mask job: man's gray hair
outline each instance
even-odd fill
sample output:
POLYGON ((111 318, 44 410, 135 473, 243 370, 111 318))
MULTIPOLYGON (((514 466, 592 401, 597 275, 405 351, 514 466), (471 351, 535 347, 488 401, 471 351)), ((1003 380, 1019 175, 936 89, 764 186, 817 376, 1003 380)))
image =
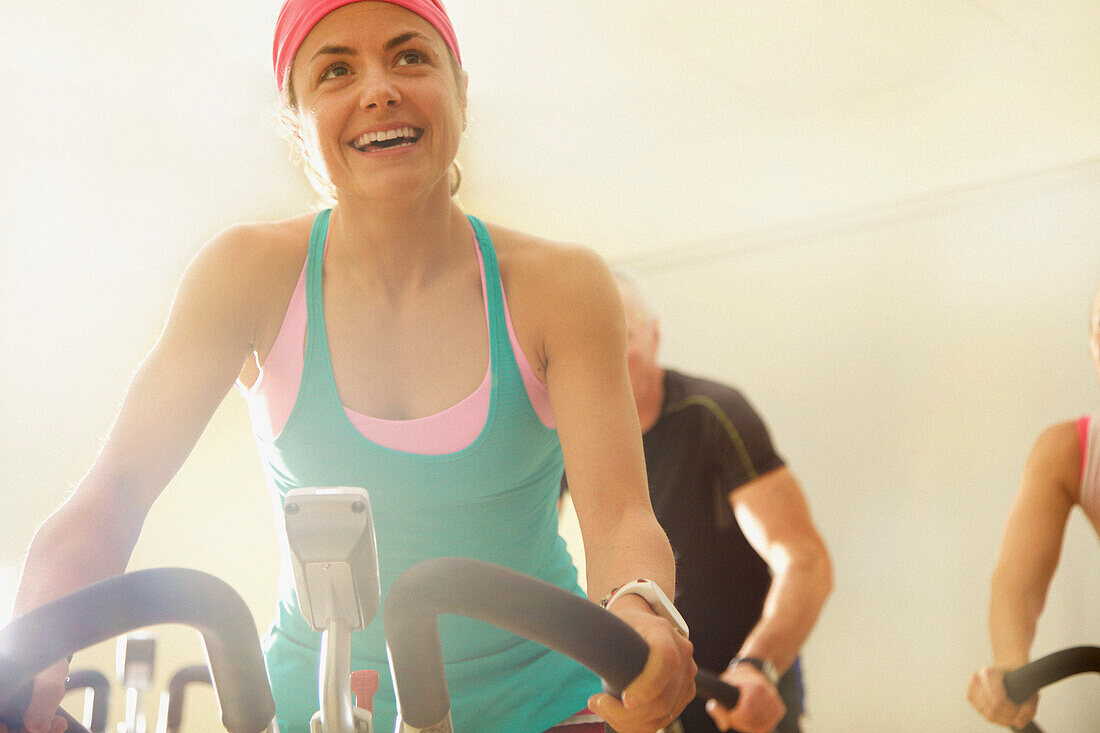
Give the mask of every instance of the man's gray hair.
POLYGON ((645 289, 641 284, 636 274, 631 270, 627 268, 619 266, 615 266, 611 268, 611 273, 616 281, 622 285, 626 286, 633 294, 636 300, 650 320, 657 320, 657 315, 645 289))

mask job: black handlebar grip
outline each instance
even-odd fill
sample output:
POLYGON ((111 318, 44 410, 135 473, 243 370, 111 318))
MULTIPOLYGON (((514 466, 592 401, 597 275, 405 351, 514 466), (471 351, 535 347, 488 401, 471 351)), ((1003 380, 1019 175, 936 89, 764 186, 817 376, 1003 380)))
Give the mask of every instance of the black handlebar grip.
MULTIPOLYGON (((599 606, 548 583, 498 565, 465 558, 441 558, 424 561, 404 572, 390 588, 383 611, 383 624, 393 672, 398 709, 403 720, 414 727, 427 727, 441 721, 451 708, 444 673, 437 615, 449 613, 481 620, 537 642, 573 658, 600 676, 609 690, 617 695, 641 673, 649 653, 646 643, 629 625, 599 606)), ((711 675, 706 682, 709 697, 719 697, 736 705, 736 691, 711 675)))
POLYGON ((104 580, 44 605, 12 621, 0 631, 0 705, 3 709, 38 672, 79 650, 138 628, 163 623, 177 623, 192 626, 203 635, 216 693, 225 728, 234 733, 259 733, 267 728, 274 716, 274 705, 267 679, 254 621, 246 604, 232 588, 214 576, 192 569, 160 568, 132 572, 104 580))
POLYGON ((700 669, 695 678, 697 691, 696 698, 705 700, 714 699, 724 707, 731 710, 736 707, 739 701, 740 689, 723 681, 717 675, 709 671, 700 669))
POLYGON ((30 702, 32 690, 31 683, 27 682, 10 694, 6 700, 0 703, 0 722, 12 730, 19 730, 22 726, 23 714, 30 702))
POLYGON ((1041 688, 1071 676, 1086 672, 1100 672, 1100 647, 1082 646, 1061 650, 1032 661, 1021 667, 1005 674, 1004 683, 1007 696, 1017 704, 1021 704, 1030 698, 1041 688))
MULTIPOLYGON (((1018 705, 1024 703, 1043 687, 1077 674, 1088 672, 1100 672, 1100 647, 1088 646, 1079 646, 1058 651, 1042 657, 1004 675, 1004 685, 1007 696, 1018 705)), ((1024 728, 1016 730, 1026 733, 1043 733, 1039 726, 1033 722, 1024 728)))

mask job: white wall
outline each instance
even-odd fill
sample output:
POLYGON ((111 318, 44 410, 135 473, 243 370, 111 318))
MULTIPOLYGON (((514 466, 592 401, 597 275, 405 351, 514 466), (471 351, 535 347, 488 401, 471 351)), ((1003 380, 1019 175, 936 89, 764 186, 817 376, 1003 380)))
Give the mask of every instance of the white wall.
MULTIPOLYGON (((963 699, 969 672, 991 657, 984 625, 989 579, 1004 519, 1019 481, 1023 461, 1042 427, 1100 408, 1100 389, 1086 353, 1088 304, 1100 278, 1100 164, 1051 176, 768 233, 720 246, 713 242, 634 262, 662 320, 666 363, 740 385, 768 421, 779 449, 802 481, 835 561, 837 587, 806 650, 809 703, 818 731, 975 731, 983 728, 963 699)), ((1096 641, 1100 623, 1100 569, 1095 532, 1076 516, 1035 647, 1036 653, 1096 641)), ((1094 731, 1100 708, 1094 679, 1080 679, 1044 692, 1041 719, 1052 731, 1094 731)))
MULTIPOLYGON (((677 153, 671 137, 622 155, 589 159, 577 152, 576 139, 607 136, 598 113, 616 98, 584 93, 586 81, 622 86, 641 102, 669 89, 670 79, 634 73, 629 63, 584 62, 606 39, 573 38, 582 79, 560 78, 557 35, 533 50, 525 21, 497 29, 469 20, 490 7, 454 1, 457 26, 488 38, 469 42, 472 81, 467 198, 484 217, 547 235, 542 220, 638 269, 663 315, 668 362, 741 385, 768 419, 779 447, 803 481, 837 564, 837 590, 806 652, 816 731, 972 731, 982 727, 962 701, 966 675, 989 656, 983 628, 987 582, 1000 530, 1026 452, 1040 428, 1100 404, 1084 350, 1085 310, 1100 271, 1100 181, 1089 117, 1066 103, 1037 106, 1064 111, 1073 124, 1044 117, 1038 141, 1068 141, 1058 155, 1027 158, 1054 172, 999 186, 853 213, 840 190, 827 189, 833 164, 804 165, 824 145, 855 168, 877 162, 860 202, 943 188, 925 177, 944 160, 953 186, 1013 170, 1000 139, 954 123, 927 133, 953 145, 915 146, 906 131, 941 119, 924 103, 918 125, 904 105, 861 117, 843 146, 810 135, 816 124, 767 139, 768 124, 729 131, 731 101, 716 94, 684 94, 707 103, 701 118, 724 120, 720 133, 760 164, 781 161, 769 172, 677 153), (536 84, 520 103, 489 84, 519 50, 527 64, 552 70, 562 95, 546 97, 536 84), (585 112, 595 131, 562 125, 566 142, 492 116, 502 106, 553 122, 562 108, 585 112), (731 232, 708 242, 693 233, 631 260, 632 232, 677 232, 680 219, 690 232, 731 232), (753 197, 732 211, 687 187, 729 178, 753 197), (663 207, 624 194, 616 179, 663 188, 663 207), (562 178, 529 175, 533 149, 565 167, 562 178), (752 228, 825 209, 850 213, 756 232, 752 228), (988 137, 977 159, 965 159, 959 133, 988 137), (873 126, 876 152, 896 152, 889 162, 857 151, 873 126), (1093 161, 1057 170, 1059 161, 1093 161)), ((278 217, 304 210, 313 200, 274 132, 268 46, 277 0, 236 3, 69 2, 16 4, 0 1, 0 74, 5 80, 5 110, 0 116, 0 464, 4 470, 4 532, 0 534, 0 591, 10 591, 12 573, 36 527, 90 463, 134 368, 156 337, 179 274, 200 243, 234 220, 278 217)), ((215 573, 243 593, 261 629, 271 618, 276 547, 269 506, 241 400, 231 394, 146 523, 131 566, 184 565, 215 573)), ((1036 649, 1099 641, 1096 539, 1075 520, 1036 649)), ((1094 688, 1070 683, 1044 694, 1043 720, 1054 730, 1083 732, 1099 715, 1094 688)), ((157 684, 202 655, 193 633, 164 627, 157 684)), ((113 645, 78 654, 76 664, 113 669, 113 645)), ((195 703, 194 730, 212 730, 208 704, 195 703)), ((1056 97, 1096 100, 1069 83, 1056 97)), ((1031 129, 997 113, 1017 139, 1031 129)), ((1087 29, 1072 12, 1061 12, 1060 24, 1087 29)), ((662 107, 645 125, 661 127, 670 110, 662 107)), ((571 34, 563 15, 546 31, 571 34)), ((773 4, 737 5, 750 15, 773 4)), ((768 22, 787 33, 782 13, 768 22)))

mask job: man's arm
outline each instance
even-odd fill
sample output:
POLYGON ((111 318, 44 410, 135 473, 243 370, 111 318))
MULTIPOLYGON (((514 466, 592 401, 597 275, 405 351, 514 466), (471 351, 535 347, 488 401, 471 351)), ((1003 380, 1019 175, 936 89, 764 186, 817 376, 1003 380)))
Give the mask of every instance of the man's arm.
MULTIPOLYGON (((811 630, 832 587, 831 561, 824 543, 814 525, 798 482, 787 468, 780 467, 754 479, 728 494, 736 518, 746 538, 771 569, 773 577, 760 619, 743 643, 737 656, 769 660, 781 675, 790 667, 811 630)), ((739 664, 726 669, 722 679, 741 688, 741 700, 734 710, 728 711, 711 702, 707 709, 716 721, 752 733, 770 732, 786 712, 773 685, 757 668, 749 664, 739 664)))
POLYGON ((760 619, 743 644, 738 655, 769 659, 781 674, 791 666, 810 632, 832 588, 832 568, 827 549, 815 526, 799 484, 788 468, 781 467, 754 479, 731 493, 729 500, 742 531, 753 547, 771 569, 773 577, 760 619))

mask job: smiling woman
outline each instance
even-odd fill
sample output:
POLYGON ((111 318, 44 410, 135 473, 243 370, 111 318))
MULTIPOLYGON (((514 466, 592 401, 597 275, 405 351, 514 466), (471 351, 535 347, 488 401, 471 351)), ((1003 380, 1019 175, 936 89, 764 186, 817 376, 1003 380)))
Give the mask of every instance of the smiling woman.
MULTIPOLYGON (((314 26, 332 11, 350 3, 338 0, 316 3, 287 3, 280 14, 273 53, 273 63, 280 96, 279 117, 285 137, 291 145, 293 158, 303 169, 314 188, 327 204, 335 203, 335 188, 325 173, 323 164, 306 144, 301 133, 302 120, 292 72, 302 44, 314 26)), ((446 46, 446 56, 460 94, 461 106, 465 109, 467 78, 461 66, 461 57, 453 28, 441 3, 404 0, 393 4, 410 10, 429 23, 446 46)), ((358 49, 353 45, 334 44, 315 49, 307 63, 314 72, 319 65, 321 76, 312 83, 335 81, 352 74, 353 68, 341 59, 358 57, 358 49)), ((384 42, 383 50, 391 53, 404 48, 395 62, 408 67, 440 60, 408 44, 418 44, 429 49, 435 44, 430 35, 417 31, 408 31, 384 42)), ((367 132, 350 143, 362 152, 415 143, 424 132, 419 127, 367 132)), ((453 160, 449 171, 451 196, 457 193, 462 178, 458 163, 453 160)))
MULTIPOLYGON (((68 500, 38 530, 28 552, 15 606, 16 614, 125 569, 148 511, 195 444, 221 399, 236 385, 248 403, 261 462, 277 508, 292 488, 353 485, 369 490, 376 526, 382 596, 404 570, 430 557, 465 556, 504 565, 581 596, 577 573, 557 528, 558 482, 566 465, 586 552, 587 589, 595 599, 637 578, 649 578, 674 597, 673 555, 649 505, 638 424, 627 377, 623 307, 605 263, 586 248, 548 241, 483 222, 459 208, 450 174, 466 122, 466 79, 453 30, 441 4, 430 0, 373 1, 289 0, 280 16, 274 46, 275 76, 291 135, 333 205, 319 213, 229 227, 203 246, 181 279, 165 329, 137 372, 101 453, 68 500)), ((608 606, 649 642, 646 670, 617 699, 600 692, 599 680, 577 663, 539 644, 456 617, 441 623, 456 730, 538 733, 563 723, 590 725, 574 715, 586 707, 624 733, 651 733, 668 724, 695 694, 691 645, 639 595, 624 593, 608 606)), ((278 611, 263 646, 283 732, 304 733, 316 708, 320 638, 306 623, 286 571, 278 611)), ((353 641, 353 663, 383 677, 374 705, 376 729, 393 730, 396 714, 380 619, 353 641)), ((47 731, 63 686, 66 662, 41 673, 26 728, 47 731)))

